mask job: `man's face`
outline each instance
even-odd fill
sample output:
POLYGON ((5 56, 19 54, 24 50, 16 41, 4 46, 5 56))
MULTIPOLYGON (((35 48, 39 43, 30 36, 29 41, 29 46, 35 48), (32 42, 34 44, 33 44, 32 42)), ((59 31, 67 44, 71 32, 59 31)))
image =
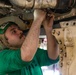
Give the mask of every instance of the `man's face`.
POLYGON ((9 27, 8 28, 5 33, 5 37, 6 37, 9 44, 14 47, 21 47, 22 44, 25 38, 24 34, 23 33, 17 26, 13 25, 12 25, 9 27))

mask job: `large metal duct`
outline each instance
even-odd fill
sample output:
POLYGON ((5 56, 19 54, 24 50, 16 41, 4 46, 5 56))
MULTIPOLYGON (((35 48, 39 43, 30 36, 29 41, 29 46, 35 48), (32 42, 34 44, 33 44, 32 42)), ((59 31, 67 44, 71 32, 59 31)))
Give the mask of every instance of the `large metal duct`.
POLYGON ((47 8, 48 7, 55 8, 57 4, 57 0, 10 0, 10 2, 18 6, 20 6, 26 8, 47 8))
POLYGON ((69 7, 73 7, 76 3, 76 0, 10 0, 11 3, 17 6, 25 8, 51 8, 64 9, 69 7))

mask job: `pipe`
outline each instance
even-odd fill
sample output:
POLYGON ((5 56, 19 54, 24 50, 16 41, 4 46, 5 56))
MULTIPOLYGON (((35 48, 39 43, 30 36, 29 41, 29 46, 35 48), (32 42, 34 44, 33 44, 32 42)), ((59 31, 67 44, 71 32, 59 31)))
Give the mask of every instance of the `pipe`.
POLYGON ((57 0, 10 0, 11 3, 16 5, 20 7, 27 8, 49 8, 47 7, 55 8, 57 4, 57 0))
POLYGON ((23 0, 10 0, 10 4, 11 3, 17 6, 21 7, 25 7, 26 3, 25 2, 27 1, 23 0))
POLYGON ((76 4, 76 0, 10 0, 11 3, 17 6, 25 8, 49 8, 60 9, 64 9, 70 7, 71 7, 71 6, 76 4))

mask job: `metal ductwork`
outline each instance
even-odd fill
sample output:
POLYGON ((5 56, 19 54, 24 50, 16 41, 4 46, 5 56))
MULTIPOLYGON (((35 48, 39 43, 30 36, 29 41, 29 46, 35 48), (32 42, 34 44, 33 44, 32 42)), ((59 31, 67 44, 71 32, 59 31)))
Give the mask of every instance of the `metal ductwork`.
POLYGON ((47 8, 48 7, 55 8, 57 4, 57 0, 10 0, 10 2, 18 6, 26 8, 47 8))
POLYGON ((10 0, 11 3, 17 6, 25 8, 51 8, 64 9, 70 7, 74 7, 72 6, 76 5, 76 0, 10 0))

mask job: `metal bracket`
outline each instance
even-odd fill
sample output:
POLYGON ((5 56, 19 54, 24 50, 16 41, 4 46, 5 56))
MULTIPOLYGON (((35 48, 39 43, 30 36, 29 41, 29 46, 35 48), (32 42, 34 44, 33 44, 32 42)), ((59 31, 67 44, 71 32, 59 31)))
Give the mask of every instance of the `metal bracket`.
POLYGON ((54 35, 58 42, 59 46, 60 51, 59 49, 60 55, 59 53, 60 59, 60 70, 62 75, 75 75, 76 73, 75 69, 76 71, 76 64, 75 66, 76 62, 76 33, 75 35, 76 29, 76 20, 72 21, 62 22, 60 23, 61 27, 62 28, 57 29, 53 29, 52 35, 53 34, 54 35))

